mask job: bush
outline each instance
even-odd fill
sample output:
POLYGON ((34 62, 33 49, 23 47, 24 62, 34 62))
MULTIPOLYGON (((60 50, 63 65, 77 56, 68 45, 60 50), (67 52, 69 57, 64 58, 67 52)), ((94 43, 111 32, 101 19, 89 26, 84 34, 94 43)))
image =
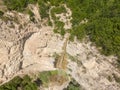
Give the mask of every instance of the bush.
POLYGON ((4 13, 5 12, 0 11, 0 17, 2 17, 4 13))
POLYGON ((40 11, 39 11, 42 19, 45 18, 49 18, 49 12, 48 14, 50 7, 49 5, 46 0, 46 3, 45 0, 38 0, 38 4, 39 4, 40 11))
POLYGON ((18 90, 19 87, 21 90, 39 90, 37 88, 37 84, 36 83, 31 81, 31 78, 27 75, 26 75, 22 78, 18 76, 17 76, 10 81, 6 83, 1 86, 0 85, 0 90, 18 90))
POLYGON ((18 76, 14 78, 10 81, 1 86, 0 85, 0 90, 7 90, 5 89, 10 90, 17 90, 17 88, 20 84, 22 82, 22 78, 21 78, 18 76))
POLYGON ((28 10, 28 14, 30 15, 30 19, 32 22, 36 22, 35 21, 34 15, 35 16, 33 12, 30 10, 28 10))
POLYGON ((5 5, 7 6, 8 10, 12 10, 21 11, 19 12, 24 11, 28 4, 32 3, 36 3, 38 1, 36 0, 4 0, 5 5))
POLYGON ((81 90, 81 86, 73 79, 72 79, 66 89, 65 87, 63 90, 81 90))

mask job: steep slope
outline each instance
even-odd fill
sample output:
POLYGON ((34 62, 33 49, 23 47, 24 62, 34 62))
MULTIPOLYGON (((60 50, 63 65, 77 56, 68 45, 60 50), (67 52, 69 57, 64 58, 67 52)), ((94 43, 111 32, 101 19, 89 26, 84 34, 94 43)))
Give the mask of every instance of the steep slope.
MULTIPOLYGON (((55 6, 54 6, 50 8, 48 13, 49 15, 49 19, 42 19, 42 15, 39 14, 39 7, 38 3, 33 5, 31 3, 28 7, 32 14, 33 15, 26 13, 22 13, 15 11, 10 11, 4 12, 3 18, 0 19, 0 80, 1 84, 3 84, 11 80, 13 77, 18 76, 23 76, 27 74, 34 76, 35 74, 35 79, 37 78, 37 74, 39 73, 43 73, 43 80, 47 78, 49 83, 47 87, 45 87, 45 85, 38 86, 40 90, 63 90, 68 86, 72 79, 76 80, 78 84, 77 85, 80 90, 119 90, 120 88, 120 72, 116 66, 117 62, 117 57, 113 56, 109 56, 101 55, 101 54, 96 46, 91 42, 87 36, 82 40, 84 41, 80 41, 75 37, 74 41, 70 41, 70 33, 72 27, 72 23, 70 22, 72 19, 72 11, 64 4, 61 5, 63 10, 62 12, 60 5, 59 7, 55 6), (48 25, 48 21, 51 21, 52 26, 48 25), (50 81, 47 77, 47 74, 50 74, 48 77, 50 77, 50 81), (56 11, 57 7, 60 11, 60 12, 56 11), (58 70, 57 74, 57 76, 55 71, 53 70, 58 70), (49 73, 46 74, 47 70, 49 73), (56 12, 52 12, 55 10, 56 12), (45 78, 44 76, 45 74, 46 76, 45 78), (42 72, 46 71, 45 73, 42 72), (52 80, 55 79, 56 81, 52 80), (58 32, 56 33, 53 32, 58 32)), ((81 21, 81 24, 86 24, 84 23, 90 22, 86 19, 81 21)))

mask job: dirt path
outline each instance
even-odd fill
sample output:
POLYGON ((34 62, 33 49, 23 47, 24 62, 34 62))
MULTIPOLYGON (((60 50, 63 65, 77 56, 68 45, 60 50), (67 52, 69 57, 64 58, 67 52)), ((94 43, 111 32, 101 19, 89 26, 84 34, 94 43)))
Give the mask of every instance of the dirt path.
POLYGON ((63 48, 63 52, 62 52, 60 57, 58 59, 56 65, 57 68, 62 69, 66 69, 67 67, 67 58, 66 49, 69 38, 69 34, 68 36, 67 34, 66 39, 63 45, 63 46, 62 50, 63 48))

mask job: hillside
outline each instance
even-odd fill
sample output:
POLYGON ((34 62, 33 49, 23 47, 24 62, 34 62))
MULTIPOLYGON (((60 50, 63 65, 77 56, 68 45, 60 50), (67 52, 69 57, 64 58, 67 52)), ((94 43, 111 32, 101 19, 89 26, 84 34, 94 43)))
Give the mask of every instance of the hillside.
POLYGON ((1 83, 0 90, 119 90, 120 88, 120 59, 119 61, 120 53, 120 1, 118 0, 84 0, 1 0, 0 3, 0 85, 1 83))

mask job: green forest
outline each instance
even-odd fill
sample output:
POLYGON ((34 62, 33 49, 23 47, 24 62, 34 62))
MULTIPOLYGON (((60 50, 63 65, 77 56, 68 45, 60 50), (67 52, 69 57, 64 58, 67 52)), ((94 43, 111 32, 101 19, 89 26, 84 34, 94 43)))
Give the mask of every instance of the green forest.
MULTIPOLYGON (((66 4, 72 11, 72 15, 73 19, 71 21, 73 25, 72 29, 68 32, 72 34, 71 35, 70 39, 73 40, 74 36, 77 36, 78 39, 81 40, 87 35, 89 36, 90 40, 96 44, 97 46, 103 48, 100 50, 102 54, 109 55, 114 55, 120 57, 120 0, 4 0, 5 5, 7 5, 9 11, 10 10, 15 10, 20 11, 20 12, 25 10, 28 4, 32 3, 33 4, 38 3, 40 8, 40 13, 43 19, 44 18, 49 18, 48 12, 50 8, 50 6, 56 6, 56 7, 60 6, 62 4, 66 4), (85 19, 85 18, 89 21, 85 24, 80 24, 81 21, 85 19)), ((62 35, 66 34, 64 30, 61 30, 62 35)), ((55 12, 58 12, 57 8, 56 8, 55 12)), ((60 24, 60 25, 64 26, 61 24, 60 24)), ((57 32, 57 31, 58 30, 54 31, 57 32)), ((60 23, 62 22, 57 22, 60 23)), ((58 29, 60 28, 55 28, 58 29)))

